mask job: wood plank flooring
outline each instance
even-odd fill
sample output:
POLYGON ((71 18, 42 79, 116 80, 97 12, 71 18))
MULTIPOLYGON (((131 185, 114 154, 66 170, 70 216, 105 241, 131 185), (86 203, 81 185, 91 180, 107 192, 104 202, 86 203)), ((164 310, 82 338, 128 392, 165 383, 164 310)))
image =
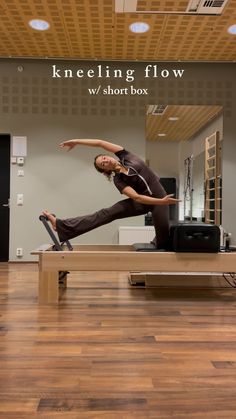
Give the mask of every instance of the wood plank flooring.
POLYGON ((37 303, 37 291, 38 281, 36 264, 10 264, 0 263, 0 417, 6 419, 11 418, 110 419, 209 418, 236 419, 236 290, 227 288, 215 289, 189 289, 185 287, 146 289, 129 287, 126 273, 74 273, 68 276, 68 288, 58 306, 41 307, 37 303))

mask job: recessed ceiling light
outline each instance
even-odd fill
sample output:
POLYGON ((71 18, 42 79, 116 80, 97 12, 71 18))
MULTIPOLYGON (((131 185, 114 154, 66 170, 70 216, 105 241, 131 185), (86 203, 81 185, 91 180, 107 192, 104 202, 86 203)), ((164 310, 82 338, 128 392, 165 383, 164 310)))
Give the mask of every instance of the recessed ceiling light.
POLYGON ((231 35, 236 35, 236 24, 232 25, 228 28, 228 33, 233 34, 231 35))
POLYGON ((169 117, 168 119, 171 121, 176 121, 180 118, 178 117, 169 117))
POLYGON ((33 19, 29 21, 29 26, 34 29, 37 30, 41 31, 48 30, 50 26, 48 22, 44 20, 40 19, 33 19))
POLYGON ((158 135, 159 137, 163 137, 167 135, 164 133, 159 133, 158 135))
POLYGON ((136 22, 132 23, 129 27, 130 31, 134 33, 144 33, 148 31, 150 27, 147 23, 141 22, 136 22))

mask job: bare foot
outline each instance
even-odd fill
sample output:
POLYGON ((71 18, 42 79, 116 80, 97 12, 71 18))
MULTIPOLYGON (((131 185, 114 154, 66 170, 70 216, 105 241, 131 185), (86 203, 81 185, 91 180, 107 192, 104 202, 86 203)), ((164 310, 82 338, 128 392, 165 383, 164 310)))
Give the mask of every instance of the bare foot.
POLYGON ((46 217, 47 217, 52 226, 53 230, 57 231, 56 230, 56 217, 52 214, 50 213, 46 210, 45 210, 41 213, 46 217))

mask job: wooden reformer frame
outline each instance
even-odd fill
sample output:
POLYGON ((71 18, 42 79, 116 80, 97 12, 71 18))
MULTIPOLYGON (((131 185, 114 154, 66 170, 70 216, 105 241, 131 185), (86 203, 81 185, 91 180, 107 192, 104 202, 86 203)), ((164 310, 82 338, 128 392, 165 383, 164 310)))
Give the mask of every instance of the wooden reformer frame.
POLYGON ((185 272, 198 273, 202 272, 211 274, 212 272, 220 274, 236 272, 236 252, 224 253, 187 253, 165 252, 148 252, 136 251, 132 245, 74 245, 73 250, 69 242, 64 245, 60 244, 60 250, 55 249, 55 245, 44 245, 30 253, 34 255, 37 255, 39 259, 39 304, 58 304, 60 291, 60 288, 65 289, 67 285, 67 271, 117 271, 138 272, 181 273, 185 272))

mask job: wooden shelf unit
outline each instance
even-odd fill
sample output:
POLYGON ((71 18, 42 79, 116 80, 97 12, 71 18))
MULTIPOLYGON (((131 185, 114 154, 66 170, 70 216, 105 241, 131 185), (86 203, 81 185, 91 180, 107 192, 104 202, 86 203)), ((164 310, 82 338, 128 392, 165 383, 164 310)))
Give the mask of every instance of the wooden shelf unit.
POLYGON ((222 220, 222 181, 221 158, 221 152, 220 135, 219 130, 210 136, 206 138, 205 143, 205 222, 220 225, 222 220))

